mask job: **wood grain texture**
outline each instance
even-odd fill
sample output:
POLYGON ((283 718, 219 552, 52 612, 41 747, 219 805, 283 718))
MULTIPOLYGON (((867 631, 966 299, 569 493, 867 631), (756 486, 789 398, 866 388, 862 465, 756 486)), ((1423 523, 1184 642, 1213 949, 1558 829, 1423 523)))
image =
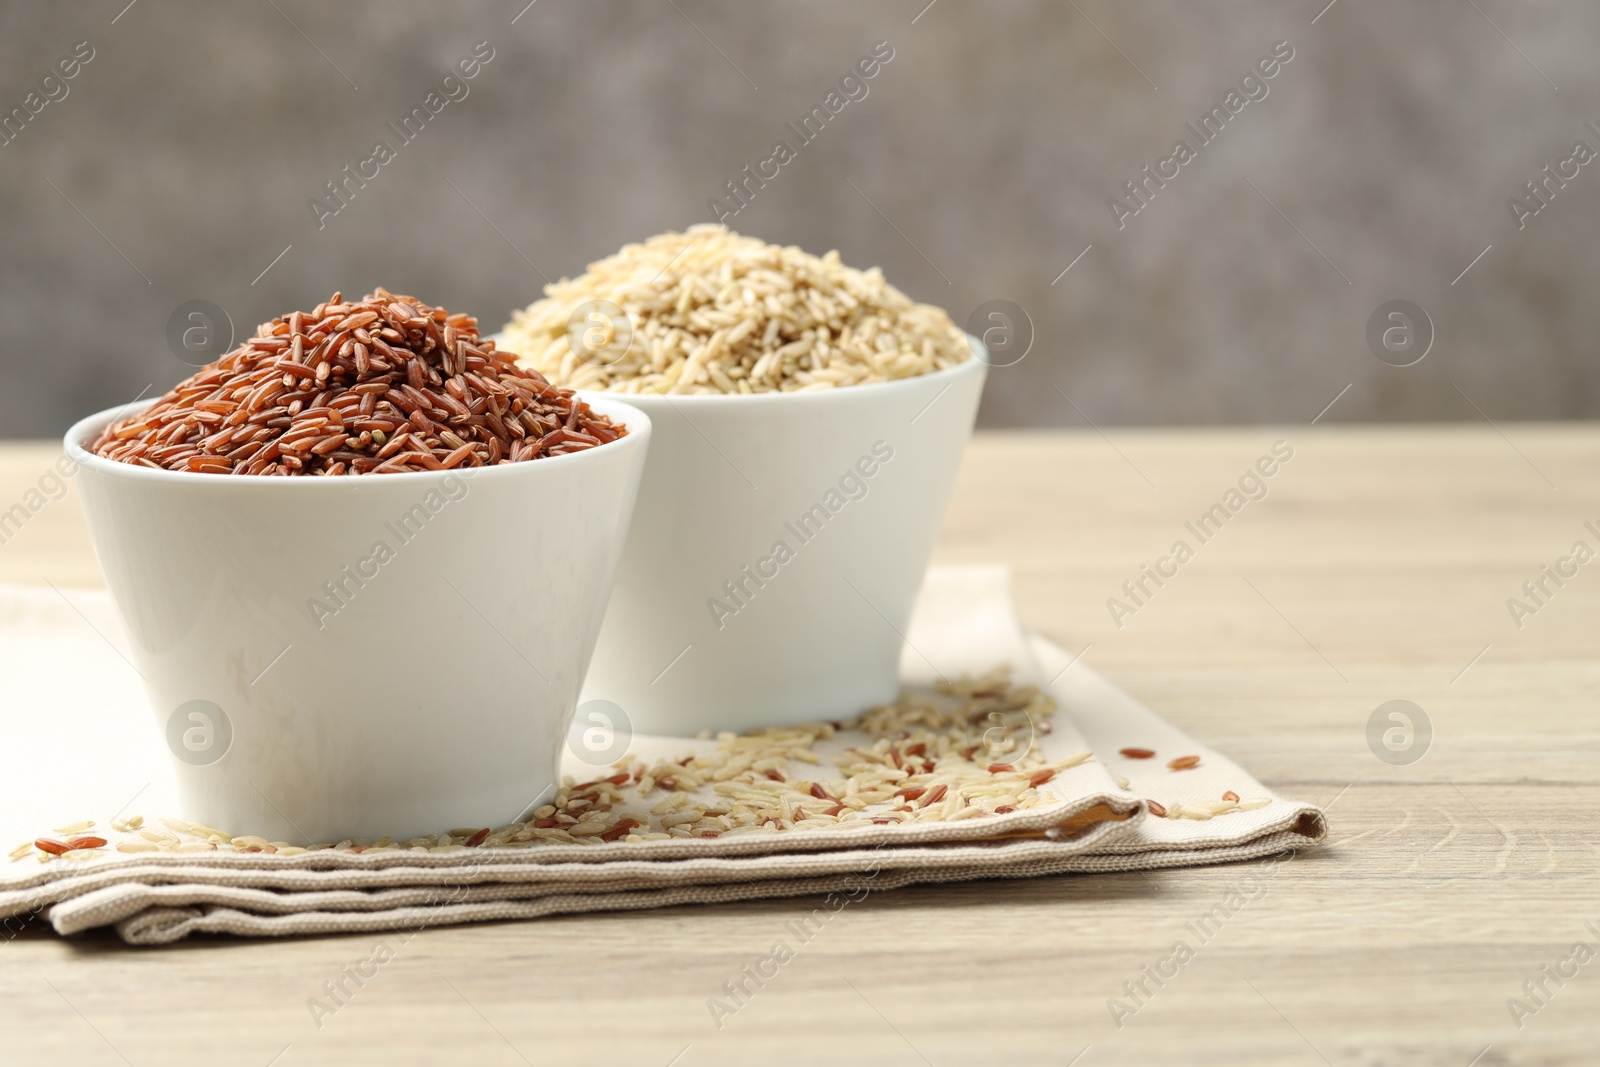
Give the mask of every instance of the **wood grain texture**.
MULTIPOLYGON (((980 435, 969 455, 937 552, 938 562, 1009 561, 1024 617, 1181 726, 1232 755, 1277 790, 1330 806, 1331 844, 1262 873, 1254 865, 917 889, 867 896, 803 944, 786 925, 818 903, 786 901, 427 931, 409 939, 362 936, 268 944, 199 939, 161 950, 130 950, 106 935, 63 941, 32 928, 0 946, 0 1063, 324 1064, 845 1063, 1040 1063, 1127 1064, 1531 1065, 1592 1063, 1600 1026, 1600 962, 1585 964, 1516 1025, 1506 1003, 1583 941, 1600 946, 1598 806, 1600 560, 1582 569, 1517 628, 1505 600, 1580 540, 1600 546, 1600 432, 1586 426, 1310 429, 980 435), (1252 500, 1118 628, 1105 603, 1281 439, 1295 451, 1252 500), (1422 706, 1436 731, 1430 751, 1412 766, 1388 766, 1368 750, 1366 724, 1376 705, 1400 697, 1422 706), (781 940, 796 954, 718 1029, 706 1003, 781 940), (1119 1029, 1106 1003, 1183 940, 1194 954, 1119 1029), (319 1028, 306 1004, 348 965, 371 957, 381 939, 394 954, 319 1028), (1188 925, 1228 904, 1239 905, 1204 942, 1188 925)), ((0 580, 79 585, 98 580, 74 503, 48 506, 0 548, 0 580)), ((53 458, 52 448, 0 449, 0 508, 10 506, 53 458)))

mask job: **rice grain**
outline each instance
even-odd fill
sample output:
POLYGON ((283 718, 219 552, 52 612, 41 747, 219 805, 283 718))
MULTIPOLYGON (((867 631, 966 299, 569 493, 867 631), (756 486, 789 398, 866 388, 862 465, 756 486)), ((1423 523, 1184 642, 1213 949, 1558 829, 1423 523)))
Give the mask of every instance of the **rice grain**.
POLYGON ((345 304, 340 293, 308 315, 297 310, 261 326, 254 337, 182 382, 141 413, 109 424, 89 449, 106 459, 188 473, 293 476, 389 473, 488 466, 573 453, 615 440, 627 432, 536 372, 524 369, 477 332, 476 320, 379 289, 360 302, 345 304))
POLYGON ((973 357, 965 335, 939 307, 916 303, 885 281, 879 268, 861 271, 843 265, 836 250, 821 257, 742 236, 717 225, 699 225, 683 233, 664 233, 592 264, 585 275, 545 286, 545 297, 515 314, 501 334, 506 347, 520 354, 520 360, 560 386, 631 393, 738 394, 804 391, 889 381, 949 369, 973 357))

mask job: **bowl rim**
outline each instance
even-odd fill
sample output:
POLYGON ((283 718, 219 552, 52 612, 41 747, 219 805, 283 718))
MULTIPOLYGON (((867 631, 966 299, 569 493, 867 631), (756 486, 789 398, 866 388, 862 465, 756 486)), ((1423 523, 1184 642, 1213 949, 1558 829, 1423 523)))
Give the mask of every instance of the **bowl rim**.
POLYGON ((446 478, 525 477, 524 470, 550 470, 549 463, 571 467, 577 462, 595 462, 595 453, 615 454, 631 447, 646 447, 653 429, 649 414, 614 394, 585 395, 581 398, 599 413, 624 424, 628 432, 625 436, 582 451, 532 460, 486 466, 403 472, 375 477, 344 475, 329 477, 290 477, 238 476, 152 468, 104 458, 87 450, 86 443, 113 421, 143 410, 159 401, 159 397, 114 406, 76 421, 63 436, 64 453, 77 466, 116 477, 157 481, 224 486, 244 486, 282 484, 379 486, 392 484, 416 486, 442 483, 446 478))
POLYGON ((970 357, 953 366, 924 374, 884 381, 805 391, 777 391, 745 394, 739 393, 691 394, 652 392, 627 392, 580 387, 575 390, 592 403, 597 398, 616 398, 643 406, 676 407, 682 404, 705 409, 727 404, 751 408, 757 404, 831 403, 855 397, 886 397, 895 392, 909 392, 920 384, 935 383, 946 386, 968 375, 983 376, 991 366, 987 359, 987 349, 981 340, 970 334, 965 334, 972 352, 970 357))

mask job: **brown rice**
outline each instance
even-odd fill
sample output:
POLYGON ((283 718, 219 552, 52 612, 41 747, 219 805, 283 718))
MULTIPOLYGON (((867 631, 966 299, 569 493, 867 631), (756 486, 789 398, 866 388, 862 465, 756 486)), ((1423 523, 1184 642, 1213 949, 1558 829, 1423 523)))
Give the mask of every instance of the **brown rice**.
POLYGON ((965 336, 939 307, 916 303, 885 281, 879 268, 861 271, 843 265, 836 250, 818 258, 795 247, 778 247, 710 224, 663 234, 590 265, 588 274, 546 286, 545 298, 516 313, 501 334, 505 347, 521 354, 520 360, 561 386, 633 393, 715 394, 805 391, 902 379, 950 368, 973 357, 965 336))
MULTIPOLYGON (((608 774, 583 783, 566 776, 551 800, 523 821, 496 827, 460 827, 407 840, 352 839, 303 847, 163 817, 165 829, 141 828, 142 818, 131 817, 114 848, 121 853, 240 852, 287 857, 325 849, 343 853, 452 852, 473 848, 540 848, 554 844, 598 846, 610 843, 734 837, 756 834, 846 833, 877 825, 986 819, 1060 805, 1072 792, 1051 786, 1066 771, 1094 758, 1087 750, 1050 760, 1033 741, 1055 714, 1055 700, 1037 687, 1013 685, 1003 669, 984 676, 939 683, 933 690, 907 689, 891 704, 874 707, 853 721, 811 723, 739 734, 719 733, 714 747, 649 761, 629 754, 608 774)), ((1271 797, 1244 798, 1230 791, 1217 801, 1144 803, 1157 818, 1200 820, 1267 807, 1271 797)), ((111 854, 102 840, 24 842, 10 853, 13 861, 33 856, 43 863, 76 850, 78 859, 111 854)))

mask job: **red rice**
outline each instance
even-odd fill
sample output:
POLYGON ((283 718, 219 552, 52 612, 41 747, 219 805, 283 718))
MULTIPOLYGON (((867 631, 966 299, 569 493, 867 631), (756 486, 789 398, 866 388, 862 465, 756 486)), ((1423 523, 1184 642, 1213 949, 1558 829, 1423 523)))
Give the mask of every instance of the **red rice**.
POLYGON ((179 384, 142 413, 111 423, 90 448, 96 455, 119 462, 185 472, 258 475, 335 475, 437 470, 518 462, 580 451, 624 437, 626 429, 595 412, 569 389, 555 386, 479 335, 476 319, 380 289, 359 302, 345 303, 339 292, 309 313, 294 311, 260 327, 254 337, 179 384))

